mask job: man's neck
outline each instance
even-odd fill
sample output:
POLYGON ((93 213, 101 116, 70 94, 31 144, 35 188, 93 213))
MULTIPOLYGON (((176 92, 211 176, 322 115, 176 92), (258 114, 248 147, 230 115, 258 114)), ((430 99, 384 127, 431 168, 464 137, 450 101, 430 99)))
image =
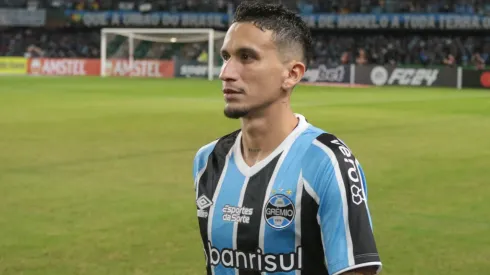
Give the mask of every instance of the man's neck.
POLYGON ((242 154, 245 162, 250 166, 264 159, 274 151, 286 138, 294 129, 298 124, 298 119, 288 107, 277 105, 272 105, 260 116, 246 118, 242 118, 242 138, 241 142, 242 146, 242 154))

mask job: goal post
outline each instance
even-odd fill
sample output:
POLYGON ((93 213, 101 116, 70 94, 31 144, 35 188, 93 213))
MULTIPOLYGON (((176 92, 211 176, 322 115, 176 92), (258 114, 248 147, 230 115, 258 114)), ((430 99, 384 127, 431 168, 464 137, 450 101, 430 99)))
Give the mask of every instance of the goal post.
MULTIPOLYGON (((207 65, 206 71, 208 80, 213 80, 216 74, 217 57, 219 57, 217 51, 221 46, 225 33, 209 28, 189 28, 185 29, 179 28, 103 28, 101 32, 100 55, 101 56, 100 69, 102 77, 117 75, 132 76, 141 76, 144 69, 147 75, 149 68, 139 68, 141 62, 146 61, 160 62, 160 66, 166 66, 161 62, 168 61, 164 64, 179 64, 183 62, 194 62, 201 65, 207 65), (114 60, 124 61, 124 73, 114 73, 114 60)), ((172 68, 172 70, 178 70, 178 68, 172 68)))

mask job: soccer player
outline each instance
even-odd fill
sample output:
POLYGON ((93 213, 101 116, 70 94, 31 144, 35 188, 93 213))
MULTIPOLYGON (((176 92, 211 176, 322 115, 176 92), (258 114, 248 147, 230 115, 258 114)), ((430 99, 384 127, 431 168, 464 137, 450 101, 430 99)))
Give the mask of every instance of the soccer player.
POLYGON ((298 275, 330 275, 377 274, 382 267, 373 235, 370 215, 367 203, 366 181, 362 168, 350 149, 335 136, 310 124, 303 116, 292 111, 290 101, 291 92, 304 75, 312 48, 312 38, 307 26, 300 17, 278 5, 259 3, 242 3, 238 8, 233 22, 226 34, 221 52, 224 61, 220 75, 225 104, 224 115, 230 118, 241 120, 241 128, 200 148, 195 156, 193 173, 194 177, 198 220, 208 275, 263 275, 267 274, 298 275))

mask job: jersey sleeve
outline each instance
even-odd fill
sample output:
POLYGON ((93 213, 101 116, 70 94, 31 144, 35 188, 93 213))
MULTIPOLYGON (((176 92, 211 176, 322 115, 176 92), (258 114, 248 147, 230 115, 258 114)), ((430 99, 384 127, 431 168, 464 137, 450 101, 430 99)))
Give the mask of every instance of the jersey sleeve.
POLYGON ((318 197, 319 206, 318 211, 318 221, 320 226, 326 264, 330 275, 339 275, 345 272, 362 267, 371 266, 377 267, 378 273, 381 269, 381 261, 377 249, 373 233, 371 219, 367 201, 365 176, 359 163, 355 158, 349 148, 339 140, 331 136, 325 137, 319 143, 326 155, 321 164, 314 184, 318 197))
POLYGON ((193 173, 194 189, 196 189, 196 185, 198 184, 198 180, 199 180, 207 165, 207 163, 209 156, 212 152, 217 144, 218 140, 216 140, 200 148, 197 152, 194 157, 193 164, 193 173))

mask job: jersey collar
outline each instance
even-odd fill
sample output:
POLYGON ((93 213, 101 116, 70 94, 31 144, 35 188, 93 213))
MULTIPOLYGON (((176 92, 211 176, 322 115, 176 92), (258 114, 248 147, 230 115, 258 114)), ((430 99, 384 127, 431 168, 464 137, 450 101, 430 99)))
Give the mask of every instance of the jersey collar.
POLYGON ((236 139, 232 150, 234 150, 234 159, 238 169, 244 176, 248 177, 252 176, 264 168, 265 166, 282 152, 286 155, 289 149, 299 135, 307 129, 309 124, 306 120, 304 116, 300 114, 294 114, 299 120, 298 125, 272 153, 264 159, 258 162, 252 166, 248 166, 244 160, 241 150, 241 143, 242 131, 240 131, 236 139))

